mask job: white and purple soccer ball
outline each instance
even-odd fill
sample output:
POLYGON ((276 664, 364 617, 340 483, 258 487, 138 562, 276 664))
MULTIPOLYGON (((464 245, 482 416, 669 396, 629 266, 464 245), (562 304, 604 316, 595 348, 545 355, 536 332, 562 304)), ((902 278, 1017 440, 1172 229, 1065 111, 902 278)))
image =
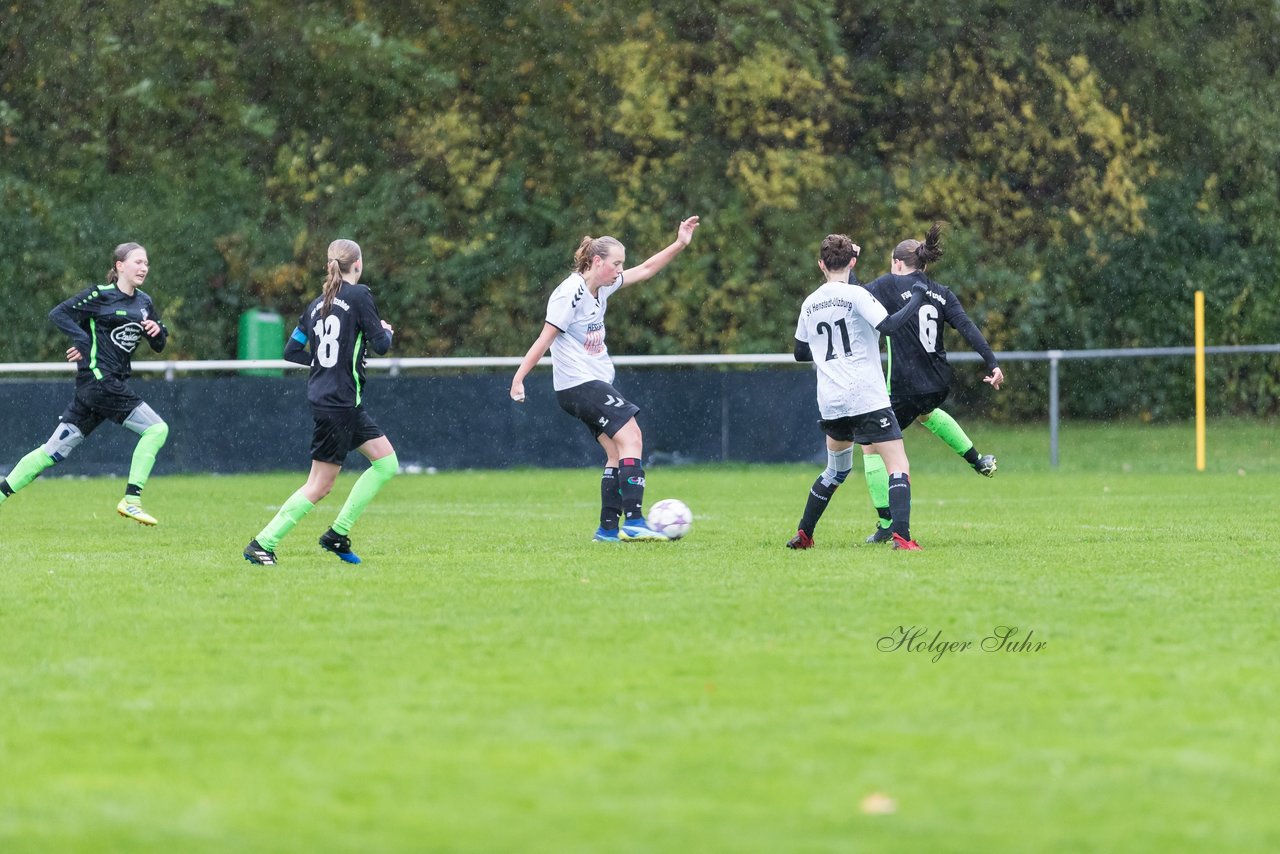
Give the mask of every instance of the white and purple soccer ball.
POLYGON ((646 520, 650 529, 663 534, 670 539, 675 540, 684 537, 690 530, 693 518, 691 512, 685 503, 677 499, 664 499, 654 503, 651 507, 646 520))

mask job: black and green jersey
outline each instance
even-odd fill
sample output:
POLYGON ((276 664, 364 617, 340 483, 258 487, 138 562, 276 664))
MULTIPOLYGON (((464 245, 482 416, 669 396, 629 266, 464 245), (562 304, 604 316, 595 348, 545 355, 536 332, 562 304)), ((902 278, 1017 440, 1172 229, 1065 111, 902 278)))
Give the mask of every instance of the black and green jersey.
POLYGON ((131 374, 132 354, 142 340, 146 341, 155 352, 163 351, 168 333, 149 295, 138 289, 128 296, 113 284, 101 284, 90 287, 55 307, 49 314, 50 320, 69 337, 82 356, 78 364, 78 376, 90 376, 100 380, 106 377, 128 378, 131 374), (161 326, 158 336, 147 338, 142 323, 149 318, 161 326))
POLYGON ((886 274, 864 285, 891 315, 910 302, 912 284, 923 282, 929 288, 916 315, 888 336, 889 364, 889 392, 893 397, 933 393, 949 389, 953 378, 943 339, 943 324, 950 325, 962 335, 974 350, 982 356, 989 374, 998 365, 994 352, 962 306, 958 297, 947 287, 931 280, 921 270, 905 275, 886 274))
POLYGON ((286 346, 284 358, 311 368, 308 384, 308 399, 313 407, 327 410, 348 409, 361 405, 365 376, 366 349, 371 349, 380 356, 390 349, 392 335, 382 324, 370 289, 364 285, 343 282, 328 314, 322 316, 323 297, 316 298, 301 315, 297 327, 286 346))

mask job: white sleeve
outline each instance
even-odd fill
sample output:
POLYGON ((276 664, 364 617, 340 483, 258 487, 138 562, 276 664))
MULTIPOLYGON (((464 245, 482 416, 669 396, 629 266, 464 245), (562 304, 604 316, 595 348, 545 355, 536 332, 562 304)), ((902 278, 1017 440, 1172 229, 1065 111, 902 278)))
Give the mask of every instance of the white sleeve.
POLYGON ((888 315, 887 310, 864 288, 859 287, 854 290, 854 306, 858 314, 870 324, 874 330, 888 315))
POLYGON ((804 313, 803 307, 798 319, 795 335, 796 340, 808 343, 809 341, 807 326, 804 321, 804 313))
POLYGON ((573 307, 570 290, 562 287, 555 290, 549 300, 546 315, 545 321, 554 326, 562 332, 567 331, 572 320, 573 314, 573 307))

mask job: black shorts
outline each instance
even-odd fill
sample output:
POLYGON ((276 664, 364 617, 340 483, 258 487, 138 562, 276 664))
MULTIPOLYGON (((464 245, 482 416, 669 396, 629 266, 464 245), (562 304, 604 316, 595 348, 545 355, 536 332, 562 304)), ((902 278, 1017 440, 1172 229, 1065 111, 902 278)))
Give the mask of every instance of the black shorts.
POLYGON ((385 435, 362 406, 352 409, 331 411, 313 408, 314 428, 311 455, 312 460, 341 465, 349 453, 369 441, 385 435))
POLYGON ((104 421, 108 420, 121 425, 136 408, 145 401, 131 390, 125 380, 115 377, 105 377, 100 380, 93 378, 83 380, 78 377, 73 400, 58 420, 74 425, 86 437, 104 421))
POLYGON ((892 408, 901 428, 905 429, 920 416, 937 408, 948 398, 949 390, 944 390, 922 394, 890 396, 892 408))
POLYGON ((830 420, 820 420, 819 425, 826 435, 838 441, 850 441, 863 445, 902 439, 902 433, 892 409, 886 408, 867 413, 830 420))
POLYGON ((580 385, 556 392, 556 396, 561 408, 585 424, 595 437, 604 434, 611 438, 640 411, 639 407, 628 401, 610 384, 600 381, 589 381, 580 385))

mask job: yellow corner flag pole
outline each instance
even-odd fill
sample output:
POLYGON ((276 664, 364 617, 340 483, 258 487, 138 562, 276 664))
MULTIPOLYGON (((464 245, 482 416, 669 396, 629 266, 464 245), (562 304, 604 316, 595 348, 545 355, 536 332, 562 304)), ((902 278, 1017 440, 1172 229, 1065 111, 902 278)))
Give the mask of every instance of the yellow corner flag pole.
POLYGON ((1204 291, 1196 291, 1194 297, 1195 357, 1195 403, 1196 425, 1196 471, 1205 471, 1205 345, 1204 322, 1204 291))

